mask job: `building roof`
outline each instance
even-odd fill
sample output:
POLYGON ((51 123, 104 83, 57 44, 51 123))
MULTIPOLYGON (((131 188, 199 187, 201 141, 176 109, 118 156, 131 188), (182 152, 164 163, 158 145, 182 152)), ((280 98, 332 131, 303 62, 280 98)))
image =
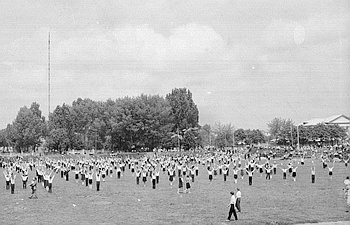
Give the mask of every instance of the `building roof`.
POLYGON ((319 124, 338 124, 337 119, 338 121, 341 117, 343 120, 342 122, 339 122, 339 124, 343 124, 350 125, 350 118, 342 114, 338 115, 336 115, 325 118, 315 118, 310 120, 304 121, 299 125, 308 126, 313 126, 319 124))

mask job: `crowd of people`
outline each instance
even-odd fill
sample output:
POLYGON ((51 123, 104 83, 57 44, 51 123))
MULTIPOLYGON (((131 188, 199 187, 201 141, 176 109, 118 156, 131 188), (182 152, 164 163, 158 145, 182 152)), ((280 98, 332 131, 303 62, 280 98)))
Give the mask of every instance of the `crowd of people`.
MULTIPOLYGON (((167 181, 171 186, 177 179, 178 183, 177 193, 191 193, 191 186, 195 184, 196 179, 195 177, 199 175, 200 167, 206 169, 209 184, 220 175, 225 183, 232 172, 234 183, 238 183, 238 179, 243 179, 248 175, 248 185, 253 185, 253 178, 255 173, 258 173, 261 178, 263 175, 266 180, 271 180, 273 176, 276 176, 279 168, 282 172, 282 178, 276 178, 286 181, 288 177, 295 182, 297 181, 297 171, 299 167, 305 165, 305 154, 296 158, 292 157, 284 160, 280 163, 275 162, 278 160, 275 155, 253 153, 245 153, 245 154, 229 151, 214 151, 201 154, 197 153, 183 154, 165 154, 153 153, 149 155, 129 156, 91 157, 68 157, 64 156, 56 157, 30 157, 26 159, 19 157, 14 158, 0 157, 0 167, 2 167, 6 182, 5 186, 6 190, 10 190, 13 195, 15 191, 15 181, 17 176, 21 176, 22 184, 22 188, 26 189, 29 176, 29 171, 33 171, 34 176, 30 179, 31 195, 29 198, 37 198, 36 191, 37 186, 41 186, 49 193, 54 192, 53 183, 55 175, 66 181, 74 180, 75 183, 80 183, 87 188, 101 191, 101 187, 106 180, 115 177, 114 179, 121 179, 125 175, 125 171, 129 170, 131 174, 135 179, 135 185, 149 186, 147 181, 150 180, 151 185, 149 185, 152 189, 156 189, 160 181, 160 173, 167 177, 167 181)), ((344 154, 341 161, 327 154, 322 153, 318 154, 314 153, 311 157, 310 182, 315 184, 316 180, 316 171, 315 162, 319 160, 322 164, 322 168, 328 171, 329 179, 332 179, 334 166, 335 162, 341 162, 346 167, 348 166, 349 156, 344 154)), ((241 190, 237 189, 237 193, 231 192, 230 209, 228 219, 230 221, 232 213, 237 220, 236 208, 240 213, 241 190)), ((350 206, 350 179, 344 189, 350 206)))

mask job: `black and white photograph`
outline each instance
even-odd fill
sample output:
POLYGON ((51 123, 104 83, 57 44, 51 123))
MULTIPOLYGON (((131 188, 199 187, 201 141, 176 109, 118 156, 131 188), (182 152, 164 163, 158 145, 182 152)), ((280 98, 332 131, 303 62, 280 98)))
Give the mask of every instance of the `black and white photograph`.
POLYGON ((0 0, 0 224, 58 224, 89 225, 130 224, 257 225, 350 225, 350 0, 60 0, 0 0))

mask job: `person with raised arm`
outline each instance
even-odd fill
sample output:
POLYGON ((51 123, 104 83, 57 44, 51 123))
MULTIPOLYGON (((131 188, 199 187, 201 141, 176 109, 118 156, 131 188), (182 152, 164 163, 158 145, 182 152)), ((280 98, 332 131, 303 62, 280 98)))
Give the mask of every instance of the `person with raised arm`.
POLYGON ((260 176, 261 178, 263 173, 263 168, 265 164, 256 164, 256 166, 259 170, 260 176))
POLYGON ((208 171, 209 181, 211 184, 213 177, 213 169, 209 166, 208 165, 207 171, 208 171))
POLYGON ((156 184, 159 184, 160 172, 160 168, 156 168, 155 174, 156 178, 156 184))
POLYGON ((297 172, 296 174, 296 172, 298 167, 293 167, 292 170, 292 176, 294 181, 296 181, 297 172))
POLYGON ((96 187, 97 191, 100 191, 100 184, 101 178, 102 174, 101 176, 101 171, 102 170, 98 169, 96 171, 96 187))
POLYGON ((274 161, 273 165, 272 163, 273 174, 276 175, 278 163, 277 165, 276 161, 274 161))
POLYGON ((152 181, 152 188, 155 189, 156 189, 156 177, 155 170, 153 170, 152 173, 151 177, 152 181))
POLYGON ((228 169, 226 166, 223 166, 223 174, 224 182, 226 182, 228 169))
POLYGON ((183 178, 180 173, 180 176, 178 178, 178 192, 177 192, 179 195, 180 191, 183 191, 183 178))
POLYGON ((93 177, 93 170, 90 170, 88 174, 88 178, 89 188, 92 189, 93 177))
POLYGON ((185 192, 188 193, 190 193, 191 187, 190 181, 190 177, 188 174, 186 177, 186 188, 185 192))
POLYGON ((15 186, 15 182, 16 176, 12 171, 10 179, 11 185, 11 194, 14 194, 15 186))
POLYGON ((142 180, 144 184, 144 188, 146 186, 147 176, 147 172, 146 168, 143 168, 142 171, 142 180))
POLYGON ((330 180, 332 180, 333 171, 334 167, 334 160, 333 163, 332 167, 328 166, 329 174, 330 180))
POLYGON ((311 183, 315 183, 315 165, 313 164, 311 168, 311 183))
POLYGON ((171 186, 175 175, 175 168, 174 168, 171 166, 169 166, 168 171, 169 179, 169 183, 171 186))
POLYGON ((238 175, 238 168, 237 170, 236 165, 233 169, 233 173, 234 181, 235 185, 237 183, 238 175))
POLYGON ((10 189, 10 185, 11 175, 8 169, 5 169, 5 171, 3 171, 5 178, 6 190, 9 190, 10 189))
POLYGON ((253 181, 253 173, 254 175, 255 168, 251 169, 253 170, 248 170, 246 167, 246 171, 248 175, 248 182, 250 186, 252 185, 253 181))
POLYGON ((266 172, 266 179, 269 179, 269 181, 272 177, 271 173, 272 167, 271 166, 267 164, 265 168, 266 172))
POLYGON ((27 185, 28 176, 28 172, 24 171, 23 172, 21 175, 22 179, 22 185, 23 189, 26 189, 27 185))
POLYGON ((31 197, 30 195, 29 199, 34 199, 32 198, 36 199, 38 198, 36 194, 37 184, 36 180, 34 177, 30 185, 32 191, 31 193, 31 197))
MULTIPOLYGON (((289 168, 285 168, 281 167, 281 168, 283 175, 283 180, 287 181, 286 180, 287 172, 289 168)), ((283 163, 280 164, 283 166, 283 163)))
POLYGON ((49 176, 48 179, 48 192, 51 193, 52 193, 52 186, 53 180, 55 176, 55 175, 54 171, 52 171, 49 176))

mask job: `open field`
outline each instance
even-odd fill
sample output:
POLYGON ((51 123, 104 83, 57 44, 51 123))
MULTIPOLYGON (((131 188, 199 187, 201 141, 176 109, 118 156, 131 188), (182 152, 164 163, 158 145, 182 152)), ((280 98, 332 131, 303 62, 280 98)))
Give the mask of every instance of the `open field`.
MULTIPOLYGON (((238 184, 234 184, 232 170, 226 183, 219 174, 210 185, 205 167, 200 167, 199 176, 195 178, 190 194, 177 194, 177 176, 172 186, 169 185, 167 175, 161 172, 160 182, 156 190, 152 189, 149 177, 145 188, 141 183, 138 187, 128 168, 122 179, 117 179, 114 173, 112 178, 108 177, 105 182, 101 184, 101 192, 96 191, 95 182, 92 190, 75 181, 71 171, 70 176, 70 181, 65 181, 57 174, 53 183, 53 194, 47 193, 42 186, 38 186, 37 194, 39 198, 35 200, 28 199, 30 188, 23 191, 19 174, 17 176, 15 194, 11 195, 10 191, 5 189, 4 175, 0 175, 0 220, 0 224, 290 224, 341 221, 350 221, 350 213, 346 213, 346 201, 343 197, 343 183, 345 176, 350 175, 350 168, 341 163, 335 163, 333 179, 329 180, 328 169, 323 170, 321 163, 317 163, 316 170, 316 184, 311 184, 310 165, 310 160, 303 166, 299 165, 296 183, 289 176, 286 183, 282 178, 282 173, 279 168, 271 180, 265 180, 265 177, 255 172, 253 180, 253 186, 248 186, 248 178, 238 179, 238 184), (239 221, 226 222, 231 189, 235 191, 238 186, 242 190, 242 213, 238 213, 239 221)), ((30 172, 29 179, 33 178, 34 172, 30 172)), ((277 161, 285 164, 287 161, 277 161)))

